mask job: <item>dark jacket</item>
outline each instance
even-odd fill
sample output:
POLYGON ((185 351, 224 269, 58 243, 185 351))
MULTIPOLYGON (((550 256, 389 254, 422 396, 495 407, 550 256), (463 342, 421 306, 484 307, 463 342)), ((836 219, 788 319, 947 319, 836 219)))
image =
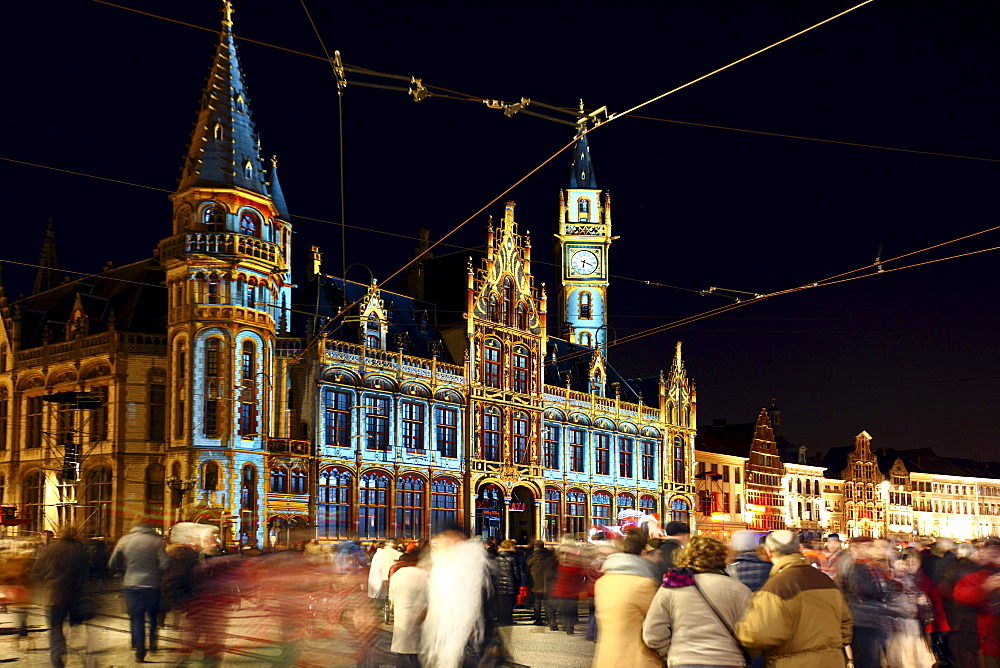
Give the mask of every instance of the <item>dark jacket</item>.
POLYGON ((944 605, 947 618, 953 632, 977 633, 977 614, 975 608, 954 601, 954 588, 956 583, 967 575, 981 569, 980 565, 967 558, 962 558, 943 572, 939 585, 939 589, 944 605))
POLYGON ((530 586, 533 593, 539 594, 546 593, 554 582, 555 570, 555 556, 550 550, 543 548, 535 548, 528 556, 526 562, 526 570, 530 578, 530 586))
POLYGON ((878 561, 867 559, 852 559, 840 567, 837 580, 846 600, 856 627, 882 629, 887 623, 889 595, 895 590, 896 586, 887 568, 878 561))
POLYGON ((74 606, 82 598, 83 590, 89 575, 89 556, 82 544, 73 539, 62 538, 52 542, 41 550, 34 566, 32 576, 42 593, 42 601, 44 605, 55 606, 74 606))
POLYGON ((498 595, 505 596, 512 596, 518 594, 520 587, 520 571, 517 562, 515 551, 500 550, 494 562, 493 561, 495 590, 498 595))
POLYGON ((675 567, 674 562, 674 555, 677 550, 683 547, 682 543, 676 539, 666 538, 659 548, 661 556, 661 561, 660 565, 661 575, 665 575, 667 571, 675 567))
POLYGON ((768 579, 772 566, 770 562, 764 560, 752 551, 738 553, 731 564, 726 569, 728 574, 754 592, 758 591, 768 579))

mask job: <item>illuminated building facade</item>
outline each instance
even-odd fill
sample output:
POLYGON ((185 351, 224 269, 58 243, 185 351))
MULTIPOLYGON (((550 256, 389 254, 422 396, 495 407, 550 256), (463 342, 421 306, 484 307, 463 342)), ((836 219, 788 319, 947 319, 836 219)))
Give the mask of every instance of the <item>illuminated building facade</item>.
POLYGON ((803 445, 797 462, 784 462, 784 475, 782 479, 786 501, 785 516, 786 528, 799 531, 802 538, 822 538, 825 526, 823 519, 823 501, 824 467, 807 464, 803 445))
POLYGON ((323 273, 321 252, 315 247, 296 302, 316 305, 309 316, 292 311, 291 220, 278 182, 276 164, 262 161, 232 32, 231 9, 227 1, 223 28, 165 232, 155 258, 55 286, 48 266, 32 296, 11 304, 0 297, 0 500, 15 507, 26 532, 87 522, 89 535, 119 536, 140 513, 165 526, 180 519, 218 523, 225 542, 269 546, 306 538, 418 538, 455 522, 483 536, 555 540, 564 533, 583 534, 594 524, 614 525, 620 512, 634 510, 689 522, 694 504, 693 453, 697 398, 677 345, 666 372, 644 380, 623 379, 605 358, 610 217, 609 198, 596 187, 586 138, 576 141, 571 178, 556 222, 562 258, 559 319, 551 324, 546 292, 532 274, 530 238, 518 228, 512 201, 486 231, 485 253, 424 258, 424 282, 409 295, 375 282, 359 283, 323 273), (67 393, 73 404, 47 402, 53 393, 67 393), (569 321, 568 337, 549 336, 569 321), (437 321, 437 313, 456 313, 451 321, 437 321))
POLYGON ((697 500, 696 513, 696 521, 699 534, 711 536, 723 541, 728 541, 733 532, 747 528, 747 523, 743 508, 744 504, 744 485, 746 458, 737 456, 705 451, 698 448, 695 452, 696 468, 695 475, 697 500))

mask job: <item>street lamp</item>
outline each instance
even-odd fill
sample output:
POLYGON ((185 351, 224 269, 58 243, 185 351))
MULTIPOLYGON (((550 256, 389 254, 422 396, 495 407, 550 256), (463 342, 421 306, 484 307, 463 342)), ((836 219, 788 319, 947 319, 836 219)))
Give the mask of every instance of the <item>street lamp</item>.
POLYGON ((165 481, 167 486, 174 492, 176 500, 175 507, 179 517, 180 508, 183 504, 183 500, 185 495, 197 485, 197 478, 193 478, 183 479, 177 476, 171 475, 165 481))

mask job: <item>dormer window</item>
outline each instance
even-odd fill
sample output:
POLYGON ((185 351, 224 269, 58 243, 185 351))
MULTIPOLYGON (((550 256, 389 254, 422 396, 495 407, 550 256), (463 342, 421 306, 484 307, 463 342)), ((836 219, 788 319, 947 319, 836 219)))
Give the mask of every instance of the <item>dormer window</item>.
POLYGON ((365 338, 365 342, 368 347, 375 348, 381 348, 381 325, 378 317, 374 315, 370 315, 367 320, 366 325, 365 338))
POLYGON ((219 205, 212 205, 205 208, 202 215, 202 221, 206 231, 212 232, 225 230, 226 224, 226 209, 219 205))
POLYGON ((252 236, 256 238, 260 238, 261 228, 261 221, 259 216, 253 211, 244 211, 240 217, 240 230, 242 235, 252 236))
POLYGON ((224 137, 224 129, 222 123, 216 122, 213 129, 213 135, 215 140, 223 141, 224 137))
POLYGON ((253 175, 253 166, 249 160, 245 162, 243 167, 244 171, 245 178, 252 179, 253 175))

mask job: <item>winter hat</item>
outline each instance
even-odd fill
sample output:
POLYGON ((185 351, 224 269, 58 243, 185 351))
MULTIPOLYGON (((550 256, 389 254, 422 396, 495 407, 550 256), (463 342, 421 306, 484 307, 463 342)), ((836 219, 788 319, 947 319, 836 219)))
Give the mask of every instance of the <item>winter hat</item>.
POLYGON ((667 536, 672 536, 684 534, 690 534, 690 527, 687 523, 672 521, 667 524, 664 528, 664 531, 667 536))
POLYGON ((740 530, 733 534, 730 542, 730 546, 733 551, 738 553, 755 551, 758 546, 758 537, 754 532, 747 530, 740 530))

